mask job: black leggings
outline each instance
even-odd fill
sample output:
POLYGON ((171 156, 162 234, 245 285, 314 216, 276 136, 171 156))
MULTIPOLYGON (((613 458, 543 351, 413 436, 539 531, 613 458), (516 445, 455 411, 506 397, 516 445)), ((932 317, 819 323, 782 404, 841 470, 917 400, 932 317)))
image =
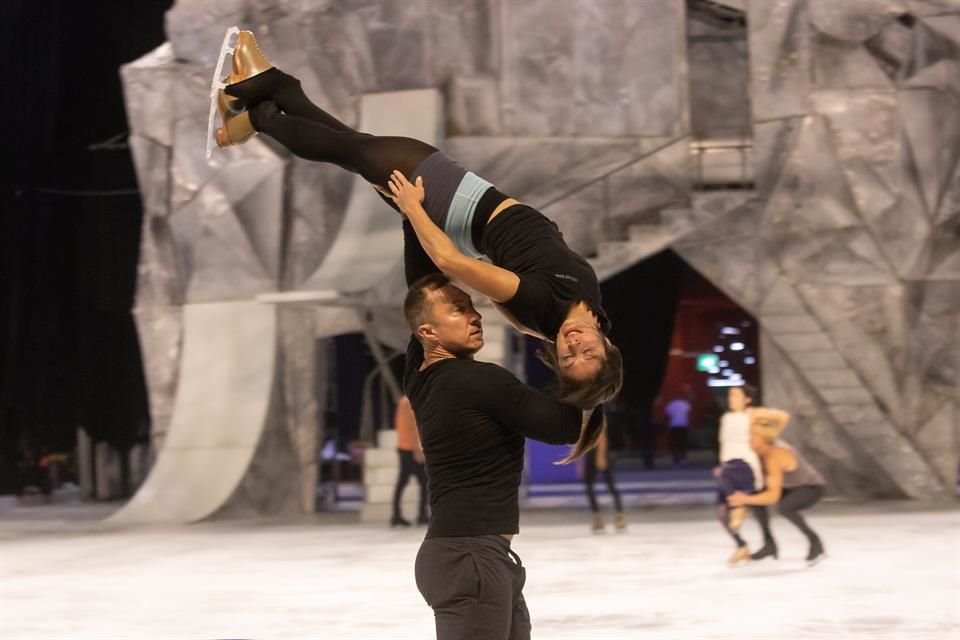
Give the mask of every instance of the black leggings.
POLYGON ((810 485, 784 490, 780 501, 777 506, 779 513, 787 519, 803 533, 810 543, 819 541, 819 537, 807 524, 799 512, 813 505, 821 499, 824 490, 822 486, 810 485))
POLYGON ((393 518, 401 517, 401 501, 403 492, 412 476, 416 477, 420 487, 420 494, 418 518, 422 520, 426 518, 426 511, 428 496, 428 489, 425 465, 416 461, 412 451, 398 449, 399 461, 400 465, 393 500, 393 518))
MULTIPOLYGON (((593 513, 599 513, 599 508, 595 494, 594 485, 598 471, 596 464, 596 452, 593 450, 585 456, 585 465, 584 480, 588 499, 593 513)), ((613 472, 613 463, 612 458, 608 456, 608 461, 607 468, 604 472, 604 477, 608 490, 612 496, 614 501, 615 511, 618 513, 622 512, 622 506, 620 494, 615 484, 615 480, 613 472)))
POLYGON ((239 98, 248 105, 251 121, 255 129, 270 136, 297 156, 311 161, 332 163, 361 176, 370 183, 385 188, 391 172, 398 169, 407 176, 412 175, 421 162, 438 149, 414 138, 391 136, 376 136, 354 130, 311 102, 303 92, 299 80, 274 68, 237 84, 229 85, 225 90, 226 94, 239 98))

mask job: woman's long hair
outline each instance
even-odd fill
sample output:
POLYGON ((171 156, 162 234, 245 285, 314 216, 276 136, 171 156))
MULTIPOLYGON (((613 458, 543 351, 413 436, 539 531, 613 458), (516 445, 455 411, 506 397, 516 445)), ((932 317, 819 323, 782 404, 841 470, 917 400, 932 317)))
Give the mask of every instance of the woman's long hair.
POLYGON ((589 416, 581 428, 580 436, 568 455, 563 459, 554 464, 560 465, 567 464, 576 460, 586 454, 597 446, 605 424, 605 418, 602 405, 598 405, 591 411, 589 416))
POLYGON ((536 353, 538 357, 555 375, 557 382, 556 398, 561 402, 574 405, 582 410, 587 411, 614 398, 621 389, 623 381, 623 358, 618 348, 604 336, 605 353, 600 370, 594 378, 581 382, 563 378, 555 343, 544 342, 541 350, 536 353))
POLYGON ((555 343, 544 342, 542 350, 538 351, 537 356, 555 375, 557 383, 555 397, 560 402, 573 405, 582 410, 591 412, 581 430, 580 437, 568 456, 557 464, 565 464, 578 459, 596 446, 604 425, 603 403, 613 399, 620 391, 623 381, 623 362, 622 355, 618 348, 604 336, 605 348, 605 355, 598 375, 588 381, 578 382, 560 376, 561 369, 555 343))

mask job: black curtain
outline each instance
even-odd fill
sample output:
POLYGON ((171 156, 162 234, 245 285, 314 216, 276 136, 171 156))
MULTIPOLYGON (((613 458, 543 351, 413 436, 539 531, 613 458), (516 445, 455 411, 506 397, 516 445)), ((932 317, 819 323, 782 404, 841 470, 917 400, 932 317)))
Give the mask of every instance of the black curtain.
POLYGON ((131 156, 123 143, 127 127, 118 68, 164 42, 163 17, 173 0, 101 1, 65 0, 4 0, 0 5, 0 28, 7 85, 1 113, 6 158, 0 205, 0 468, 27 450, 33 455, 73 449, 76 426, 83 426, 95 437, 125 450, 146 433, 148 410, 138 342, 132 316, 142 212, 131 156), (116 137, 120 145, 98 151, 97 144, 116 137))
POLYGON ((664 250, 603 282, 601 287, 605 309, 613 323, 610 339, 622 349, 625 374, 621 398, 642 420, 649 419, 654 401, 659 392, 667 367, 677 308, 681 291, 681 282, 686 265, 672 250, 664 250))

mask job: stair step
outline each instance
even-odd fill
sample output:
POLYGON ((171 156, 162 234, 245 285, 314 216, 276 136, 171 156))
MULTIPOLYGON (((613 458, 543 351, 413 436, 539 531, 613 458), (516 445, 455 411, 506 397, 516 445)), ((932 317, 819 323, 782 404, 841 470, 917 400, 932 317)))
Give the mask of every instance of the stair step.
MULTIPOLYGON (((775 332, 771 332, 781 347, 790 352, 827 351, 835 348, 831 341, 824 333, 796 334, 791 333, 780 335, 775 332)), ((766 316, 761 316, 762 324, 766 316)))
POLYGON ((806 314, 788 314, 778 315, 763 315, 763 325, 765 329, 778 335, 795 334, 805 334, 818 333, 822 331, 820 325, 812 318, 806 314))
POLYGON ((857 387, 818 387, 819 393, 824 400, 829 405, 845 405, 868 404, 875 403, 875 398, 862 386, 857 387))
POLYGON ((875 403, 872 402, 868 404, 833 404, 829 406, 829 410, 832 416, 839 422, 844 424, 865 423, 872 423, 876 424, 886 419, 882 412, 878 409, 875 403))
POLYGON ((661 225, 668 233, 674 236, 681 235, 687 233, 695 228, 694 212, 689 208, 665 208, 660 211, 661 225))
POLYGON ((836 351, 830 350, 828 351, 808 351, 791 354, 791 357, 797 366, 806 371, 831 370, 841 369, 847 367, 846 361, 836 351))
POLYGON ((839 369, 828 369, 807 371, 806 376, 810 381, 818 390, 846 388, 863 387, 863 382, 855 372, 849 368, 841 368, 839 369))
POLYGON ((664 229, 659 225, 653 225, 638 224, 628 227, 628 242, 648 242, 654 239, 658 239, 664 235, 664 229))

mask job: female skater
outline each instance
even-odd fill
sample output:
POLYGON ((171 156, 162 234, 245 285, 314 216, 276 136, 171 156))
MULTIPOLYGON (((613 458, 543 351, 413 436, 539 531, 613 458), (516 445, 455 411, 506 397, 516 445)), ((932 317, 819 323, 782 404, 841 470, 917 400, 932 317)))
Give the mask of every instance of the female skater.
MULTIPOLYGON (((266 133, 298 156, 309 160, 332 163, 362 176, 408 218, 427 254, 443 272, 491 298, 517 329, 544 340, 543 360, 558 376, 558 400, 590 411, 616 394, 622 384, 622 359, 618 349, 605 337, 610 325, 601 305, 599 282, 588 262, 568 248, 555 224, 536 210, 502 194, 493 185, 465 169, 431 145, 411 138, 374 136, 353 130, 310 102, 302 92, 299 81, 275 68, 258 49, 251 33, 241 32, 233 55, 233 72, 219 101, 223 127, 216 132, 219 146, 242 143, 256 132, 266 133), (474 259, 486 254, 493 264, 474 259)), ((594 411, 571 457, 579 456, 594 445, 603 421, 599 411, 594 411)))

